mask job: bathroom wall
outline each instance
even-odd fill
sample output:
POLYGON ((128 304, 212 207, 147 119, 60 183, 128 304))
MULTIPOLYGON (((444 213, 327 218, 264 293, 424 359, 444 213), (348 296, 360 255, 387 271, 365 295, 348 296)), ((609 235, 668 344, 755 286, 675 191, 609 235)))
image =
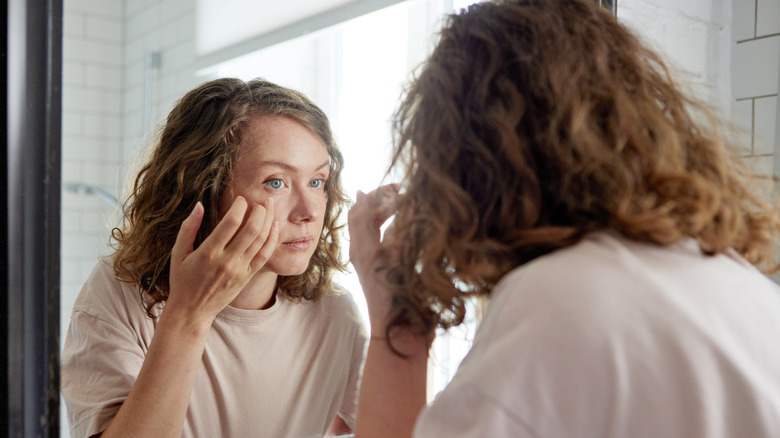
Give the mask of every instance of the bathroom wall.
POLYGON ((779 71, 780 67, 780 0, 688 0, 683 2, 676 0, 618 0, 618 18, 665 55, 678 78, 689 86, 698 96, 721 110, 723 115, 737 124, 740 129, 738 139, 747 161, 760 173, 769 174, 773 170, 776 145, 779 71))
MULTIPOLYGON (((124 126, 122 101, 124 54, 124 0, 65 0, 63 23, 63 61, 62 176, 63 187, 78 183, 101 189, 115 196, 119 186, 117 169, 121 161, 120 148, 124 126)), ((114 206, 97 196, 74 193, 66 189, 62 192, 61 282, 62 334, 63 341, 73 302, 80 288, 99 256, 110 252, 107 244, 110 225, 116 217, 114 206)))
POLYGON ((122 140, 122 155, 130 164, 144 148, 162 119, 181 95, 199 83, 193 72, 196 43, 196 0, 134 0, 125 2, 124 16, 125 22, 125 49, 123 59, 123 67, 125 82, 122 92, 123 100, 124 130, 122 140), (159 64, 152 63, 152 54, 159 55, 159 64), (150 102, 145 109, 145 99, 150 102))
MULTIPOLYGON (((124 54, 124 0, 64 0, 63 32, 62 169, 63 192, 61 198, 61 342, 64 341, 73 303, 80 289, 99 257, 109 253, 108 240, 110 226, 117 219, 116 208, 98 196, 76 193, 65 189, 74 184, 104 190, 107 194, 116 195, 119 186, 118 171, 121 160, 121 148, 124 122, 122 102, 124 54)), ((61 410, 61 436, 69 436, 64 406, 61 410)))
POLYGON ((778 123, 778 89, 780 82, 780 0, 735 0, 733 20, 733 31, 731 36, 732 52, 731 64, 732 78, 731 85, 735 116, 746 131, 745 142, 745 152, 759 162, 762 169, 777 169, 778 164, 774 159, 780 140, 777 134, 780 123, 778 123))

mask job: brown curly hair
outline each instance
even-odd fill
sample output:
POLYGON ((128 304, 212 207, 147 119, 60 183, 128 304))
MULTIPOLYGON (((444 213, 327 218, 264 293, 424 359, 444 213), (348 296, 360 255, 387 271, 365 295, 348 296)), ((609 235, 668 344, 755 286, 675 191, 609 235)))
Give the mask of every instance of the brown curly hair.
POLYGON ((260 79, 245 82, 235 78, 223 78, 204 83, 181 98, 170 113, 159 137, 153 145, 147 162, 140 168, 124 206, 123 224, 111 231, 115 251, 114 272, 121 281, 138 284, 148 316, 153 317, 152 307, 168 298, 171 251, 181 224, 200 200, 206 211, 195 242, 196 249, 213 230, 221 218, 218 209, 220 196, 231 185, 233 168, 238 156, 243 133, 249 119, 254 116, 284 116, 300 122, 318 136, 326 146, 330 160, 330 175, 325 186, 327 197, 323 231, 307 270, 301 275, 280 277, 277 283, 279 294, 291 300, 307 299, 317 301, 326 290, 333 290, 332 277, 334 270, 343 271, 347 268, 341 259, 339 234, 344 225, 337 222, 348 201, 340 184, 343 158, 334 140, 327 117, 322 110, 301 93, 260 79))
POLYGON ((635 241, 669 245, 689 236, 697 241, 705 254, 718 254, 732 247, 752 263, 770 263, 780 222, 775 208, 753 192, 750 172, 716 128, 715 112, 681 92, 660 57, 646 48, 610 15, 591 0, 515 0, 480 3, 447 18, 437 46, 408 88, 394 118, 394 154, 390 171, 401 170, 404 175, 395 221, 399 257, 387 267, 387 283, 394 293, 394 310, 386 330, 407 326, 424 333, 462 323, 468 297, 489 295, 499 279, 509 271, 540 256, 575 243, 593 230, 612 229, 635 241))

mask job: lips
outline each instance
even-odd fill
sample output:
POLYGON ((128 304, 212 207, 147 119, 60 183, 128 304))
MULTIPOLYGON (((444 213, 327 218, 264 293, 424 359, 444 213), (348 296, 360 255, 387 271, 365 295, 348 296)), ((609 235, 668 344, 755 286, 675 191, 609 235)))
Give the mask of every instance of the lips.
POLYGON ((304 250, 308 249, 311 245, 313 240, 312 236, 303 236, 298 238, 286 241, 281 244, 282 246, 290 249, 299 250, 304 250))

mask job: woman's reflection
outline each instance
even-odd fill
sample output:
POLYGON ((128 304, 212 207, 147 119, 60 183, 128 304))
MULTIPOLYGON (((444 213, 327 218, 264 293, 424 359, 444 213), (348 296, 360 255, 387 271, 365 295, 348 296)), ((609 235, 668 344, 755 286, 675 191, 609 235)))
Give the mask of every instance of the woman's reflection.
POLYGON ((339 215, 347 200, 341 188, 342 159, 324 113, 301 93, 261 80, 220 79, 203 84, 186 95, 175 105, 145 165, 140 169, 126 203, 123 225, 113 231, 115 253, 98 262, 76 301, 62 357, 62 388, 73 436, 204 436, 320 436, 324 433, 349 433, 354 423, 358 382, 367 334, 351 296, 332 283, 332 272, 345 269, 339 255, 339 215))

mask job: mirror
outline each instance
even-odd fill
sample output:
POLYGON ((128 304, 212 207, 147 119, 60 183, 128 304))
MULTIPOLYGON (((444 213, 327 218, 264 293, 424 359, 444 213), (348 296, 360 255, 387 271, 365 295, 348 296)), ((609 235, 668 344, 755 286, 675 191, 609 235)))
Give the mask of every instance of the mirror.
MULTIPOLYGON (((431 46, 431 38, 444 13, 469 5, 467 1, 439 0, 331 1, 326 9, 321 2, 301 1, 302 7, 285 6, 277 15, 266 13, 271 2, 184 0, 155 0, 144 2, 113 0, 91 1, 64 0, 62 165, 61 334, 66 332, 74 299, 99 256, 108 254, 109 229, 119 218, 117 207, 128 173, 175 100, 201 82, 218 76, 261 77, 305 92, 329 114, 339 144, 346 156, 345 187, 349 194, 375 186, 381 178, 390 138, 388 121, 409 72, 422 60, 431 46), (255 27, 230 23, 240 17, 276 16, 279 21, 265 21, 255 27), (310 11, 303 16, 284 15, 291 11, 310 11), (203 44, 219 39, 219 45, 203 44), (219 2, 219 10, 208 9, 219 2)), ((780 72, 780 9, 771 0, 716 2, 696 2, 624 0, 604 2, 619 18, 669 57, 678 77, 744 127, 744 155, 760 172, 769 173, 775 168, 774 155, 780 141, 778 99, 780 72)), ((466 326, 463 333, 455 333, 440 350, 440 372, 435 374, 432 393, 446 384, 469 345, 473 330, 466 326)), ((339 279, 360 301, 360 289, 354 276, 339 279)), ((68 426, 63 416, 63 437, 68 426)))

